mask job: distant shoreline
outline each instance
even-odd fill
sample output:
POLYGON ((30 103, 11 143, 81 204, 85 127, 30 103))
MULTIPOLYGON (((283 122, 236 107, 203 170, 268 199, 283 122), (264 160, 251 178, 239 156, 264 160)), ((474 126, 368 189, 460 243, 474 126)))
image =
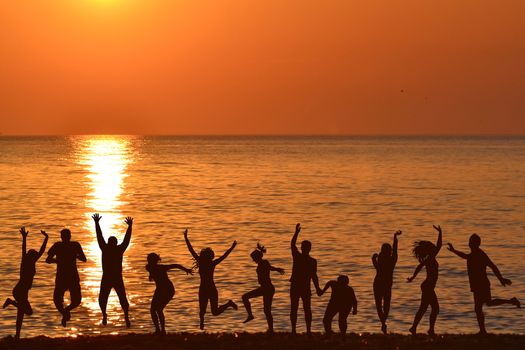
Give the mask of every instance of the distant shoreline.
POLYGON ((515 334, 491 334, 484 336, 469 334, 446 334, 430 337, 423 334, 415 336, 392 334, 387 336, 380 334, 348 334, 344 342, 337 333, 329 337, 319 333, 314 333, 311 337, 304 334, 293 336, 289 333, 277 333, 273 335, 262 333, 171 333, 161 338, 152 334, 132 334, 121 335, 83 336, 76 338, 51 338, 43 336, 22 339, 17 343, 10 337, 3 338, 0 342, 0 349, 10 349, 14 348, 35 350, 40 349, 81 350, 95 349, 100 350, 109 349, 113 350, 170 349, 186 350, 191 349, 291 349, 395 349, 525 349, 525 335, 515 334))

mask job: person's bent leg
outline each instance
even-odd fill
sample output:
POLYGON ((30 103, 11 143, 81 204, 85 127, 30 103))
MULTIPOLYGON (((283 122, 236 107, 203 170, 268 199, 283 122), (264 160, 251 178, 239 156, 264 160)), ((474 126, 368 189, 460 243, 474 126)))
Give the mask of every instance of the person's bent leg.
POLYGON ((55 306, 58 311, 62 314, 64 313, 64 294, 67 289, 63 286, 58 284, 55 287, 53 295, 53 301, 55 306))
POLYGON ((218 294, 217 290, 215 290, 210 297, 210 301, 211 311, 212 315, 217 316, 221 314, 227 309, 230 307, 235 309, 236 307, 235 302, 234 304, 231 300, 224 304, 219 306, 218 303, 218 294))
POLYGON ((312 313, 311 308, 311 297, 310 293, 305 293, 301 298, 303 302, 303 307, 305 315, 305 319, 307 331, 307 334, 311 334, 312 313))
POLYGON ((73 283, 69 289, 71 300, 71 301, 70 305, 65 308, 66 310, 70 311, 77 307, 81 304, 82 297, 81 292, 81 288, 79 280, 78 282, 73 283))
POLYGON ((262 289, 260 287, 247 293, 242 296, 242 300, 248 315, 246 320, 242 323, 246 323, 254 319, 251 307, 250 299, 253 298, 258 297, 263 295, 262 289))
POLYGON ((332 332, 331 326, 333 318, 337 313, 337 307, 331 302, 329 302, 325 311, 325 313, 323 319, 323 323, 325 331, 327 335, 331 334, 332 332))
POLYGON ((414 319, 413 324, 409 331, 413 334, 415 335, 417 330, 417 327, 427 309, 429 305, 428 297, 425 292, 423 292, 421 297, 421 301, 420 306, 416 314, 414 319))

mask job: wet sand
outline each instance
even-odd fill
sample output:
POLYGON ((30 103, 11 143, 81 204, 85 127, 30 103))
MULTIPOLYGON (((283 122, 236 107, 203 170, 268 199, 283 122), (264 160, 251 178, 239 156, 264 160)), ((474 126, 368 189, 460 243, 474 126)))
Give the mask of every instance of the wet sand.
POLYGON ((278 333, 271 336, 261 333, 213 333, 209 334, 183 333, 173 333, 162 337, 154 336, 150 334, 133 334, 109 336, 80 336, 76 338, 50 338, 44 336, 22 339, 16 343, 11 336, 0 340, 0 349, 36 349, 71 350, 105 350, 176 349, 180 350, 191 349, 319 349, 428 349, 445 349, 449 350, 460 349, 525 349, 525 335, 514 335, 510 334, 481 336, 473 335, 456 335, 450 334, 440 335, 433 338, 422 334, 414 337, 406 335, 356 334, 348 334, 344 342, 337 333, 329 338, 321 334, 292 336, 288 333, 278 333))

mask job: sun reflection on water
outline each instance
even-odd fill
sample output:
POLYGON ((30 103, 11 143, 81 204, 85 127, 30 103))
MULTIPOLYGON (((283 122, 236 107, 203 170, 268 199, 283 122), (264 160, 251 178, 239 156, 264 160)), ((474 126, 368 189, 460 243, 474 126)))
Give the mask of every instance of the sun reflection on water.
MULTIPOLYGON (((85 291, 82 304, 92 314, 99 315, 98 295, 102 273, 101 253, 96 238, 93 221, 91 215, 96 212, 100 213, 102 217, 100 223, 105 239, 113 235, 118 237, 120 243, 127 226, 123 222, 125 215, 120 211, 124 202, 122 198, 124 179, 128 176, 125 171, 132 160, 130 140, 124 137, 104 136, 84 138, 80 142, 79 162, 87 173, 89 192, 86 197, 85 227, 88 232, 92 232, 89 240, 83 242, 85 254, 92 260, 84 270, 85 275, 82 282, 82 290, 85 291)), ((116 307, 120 308, 118 301, 112 293, 108 303, 108 310, 111 316, 111 309, 116 307)), ((100 323, 100 319, 93 319, 94 324, 100 323)), ((119 315, 119 321, 121 310, 114 316, 119 315)))

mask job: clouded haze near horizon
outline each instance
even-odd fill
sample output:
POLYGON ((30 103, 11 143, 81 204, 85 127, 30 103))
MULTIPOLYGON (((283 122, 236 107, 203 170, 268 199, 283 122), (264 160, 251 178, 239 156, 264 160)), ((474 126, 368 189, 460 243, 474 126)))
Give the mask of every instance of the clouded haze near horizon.
POLYGON ((7 134, 415 134, 525 134, 525 1, 358 1, 344 0, 322 1, 271 1, 57 0, 39 1, 2 1, 0 8, 0 132, 7 134))

